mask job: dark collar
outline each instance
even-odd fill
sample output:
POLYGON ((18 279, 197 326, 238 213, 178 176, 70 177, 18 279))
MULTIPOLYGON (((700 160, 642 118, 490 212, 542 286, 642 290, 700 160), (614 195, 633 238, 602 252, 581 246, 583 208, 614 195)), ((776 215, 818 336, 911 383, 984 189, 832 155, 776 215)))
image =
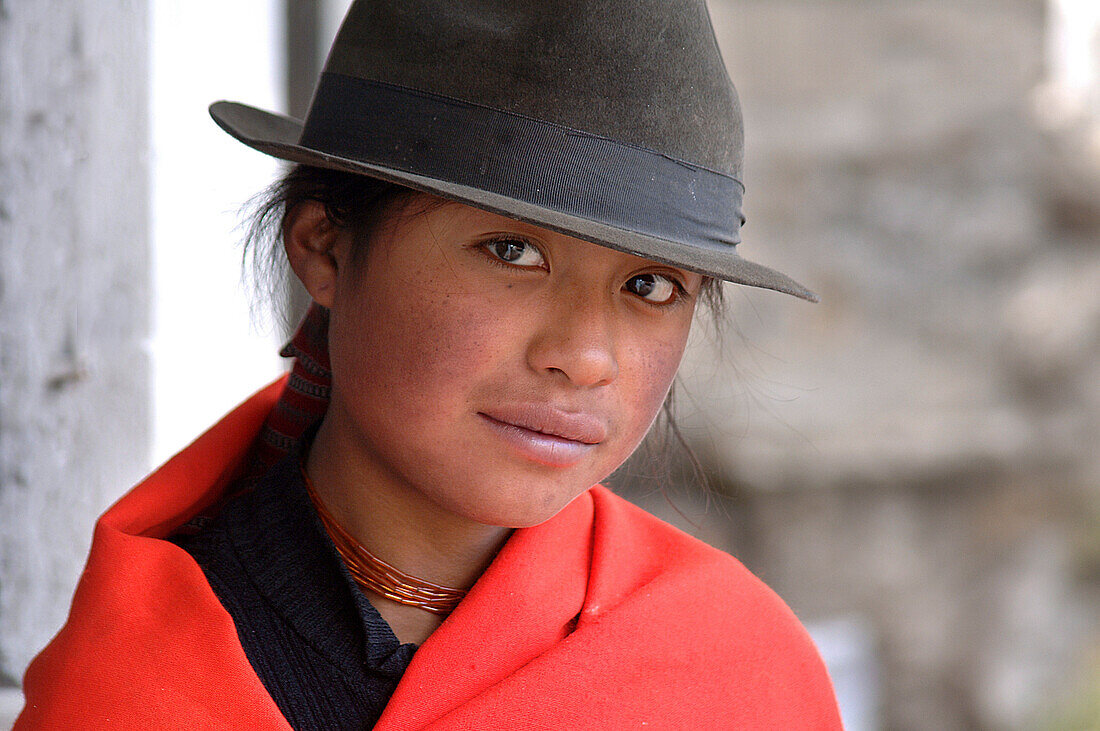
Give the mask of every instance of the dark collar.
POLYGON ((404 671, 417 645, 401 645, 387 623, 359 589, 327 535, 308 496, 299 467, 299 449, 272 467, 252 490, 239 498, 223 512, 227 533, 247 573, 263 597, 305 641, 338 667, 366 666, 368 670, 396 678, 404 671))

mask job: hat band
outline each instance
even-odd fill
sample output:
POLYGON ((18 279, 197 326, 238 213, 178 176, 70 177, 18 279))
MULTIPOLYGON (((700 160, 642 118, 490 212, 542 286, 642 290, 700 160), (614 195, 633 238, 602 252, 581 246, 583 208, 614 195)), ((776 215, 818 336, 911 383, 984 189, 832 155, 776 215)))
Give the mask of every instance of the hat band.
POLYGON ((584 219, 649 236, 709 248, 740 243, 742 184, 734 178, 669 157, 660 153, 517 114, 404 87, 328 72, 322 74, 299 145, 332 155, 478 189, 584 219))

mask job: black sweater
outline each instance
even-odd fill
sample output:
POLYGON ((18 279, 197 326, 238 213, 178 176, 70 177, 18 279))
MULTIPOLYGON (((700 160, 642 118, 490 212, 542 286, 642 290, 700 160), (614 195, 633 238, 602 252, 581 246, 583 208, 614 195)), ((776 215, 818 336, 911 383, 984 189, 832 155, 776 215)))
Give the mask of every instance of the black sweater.
POLYGON ((229 501, 217 517, 194 535, 173 537, 173 541, 193 556, 203 570, 213 590, 234 621, 242 647, 255 672, 292 727, 296 729, 362 729, 374 726, 417 647, 411 644, 400 645, 390 627, 358 589, 328 537, 310 501, 294 454, 273 467, 251 490, 229 501))

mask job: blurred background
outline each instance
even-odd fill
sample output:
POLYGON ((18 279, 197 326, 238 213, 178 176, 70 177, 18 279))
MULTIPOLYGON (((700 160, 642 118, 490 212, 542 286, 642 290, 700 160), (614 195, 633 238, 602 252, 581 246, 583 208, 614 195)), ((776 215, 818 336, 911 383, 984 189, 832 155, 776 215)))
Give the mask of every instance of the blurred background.
MULTIPOLYGON (((820 306, 745 288, 730 288, 721 324, 701 314, 677 395, 678 424, 710 481, 704 490, 680 451, 667 466, 645 449, 616 476, 616 487, 642 505, 739 558, 779 593, 811 629, 831 669, 849 729, 1100 729, 1100 3, 1095 0, 709 0, 718 38, 744 107, 747 143, 745 255, 787 271, 823 296, 820 306)), ((224 97, 301 116, 347 0, 75 0, 65 3, 0 2, 0 686, 0 726, 15 717, 22 669, 63 623, 97 515, 128 487, 282 369, 276 353, 287 323, 264 315, 242 283, 238 208, 278 173, 275 162, 236 143, 208 120, 206 104, 224 97)))

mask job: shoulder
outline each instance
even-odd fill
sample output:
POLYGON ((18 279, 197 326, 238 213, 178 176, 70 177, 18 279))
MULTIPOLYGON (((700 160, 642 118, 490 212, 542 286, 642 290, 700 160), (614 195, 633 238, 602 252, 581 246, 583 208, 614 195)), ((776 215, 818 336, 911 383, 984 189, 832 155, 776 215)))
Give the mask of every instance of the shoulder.
POLYGON ((629 561, 609 561, 603 570, 608 576, 608 584, 616 584, 622 591, 653 584, 687 587, 709 587, 708 595, 718 591, 724 593, 723 610, 730 610, 729 600, 735 598, 747 608, 770 608, 791 616, 790 611, 778 596, 754 575, 738 560, 671 525, 599 485, 591 491, 594 506, 593 529, 594 551, 601 556, 629 556, 629 561))
POLYGON ((201 571, 209 588, 226 612, 230 615, 239 635, 250 626, 249 619, 258 609, 264 606, 261 595, 234 543, 232 525, 227 525, 227 512, 239 512, 242 506, 241 497, 229 503, 217 518, 203 525, 197 533, 175 535, 166 540, 188 553, 193 562, 201 571))
POLYGON ((255 496, 249 491, 228 500, 215 517, 206 519, 194 527, 198 529, 179 533, 165 539, 185 551, 203 572, 211 587, 222 601, 243 591, 247 592, 250 586, 246 568, 235 546, 236 534, 249 527, 249 521, 254 511, 255 496))
POLYGON ((124 534, 101 522, 94 537, 88 564, 79 583, 67 624, 30 665, 24 679, 26 706, 20 721, 26 728, 79 726, 109 722, 135 728, 194 723, 196 727, 230 727, 254 717, 281 729, 281 717, 258 681, 242 651, 233 623, 212 591, 198 565, 178 547, 162 539, 124 534))
POLYGON ((601 487, 592 491, 595 509, 592 584, 586 610, 594 623, 625 620, 644 638, 671 637, 670 644, 654 643, 653 663, 667 662, 684 678, 691 677, 733 702, 739 700, 747 706, 768 706, 780 713, 784 707, 802 718, 809 716, 835 720, 836 706, 830 679, 814 643, 800 621, 782 599, 736 559, 671 526, 601 487))
POLYGON ((298 558, 320 538, 311 530, 308 500, 296 484, 297 458, 288 457, 270 468, 262 478, 232 492, 232 496, 219 506, 214 517, 205 518, 191 530, 174 535, 167 540, 187 552, 203 573, 214 592, 239 625, 265 606, 264 598, 269 592, 279 592, 289 572, 300 570, 298 558))

